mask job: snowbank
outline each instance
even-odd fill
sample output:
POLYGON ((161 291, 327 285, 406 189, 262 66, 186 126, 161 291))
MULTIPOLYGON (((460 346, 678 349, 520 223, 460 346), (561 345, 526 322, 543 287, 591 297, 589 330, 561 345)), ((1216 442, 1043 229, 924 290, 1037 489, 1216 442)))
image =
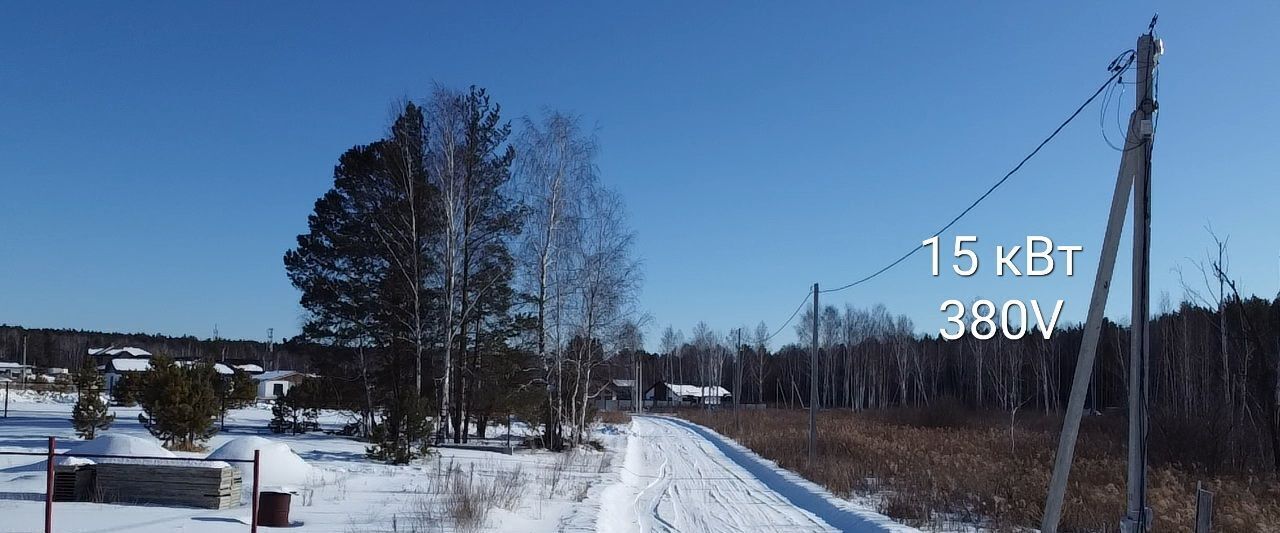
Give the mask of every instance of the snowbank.
MULTIPOLYGON (((209 455, 208 459, 229 460, 252 460, 256 449, 261 451, 259 468, 261 488, 285 489, 304 485, 312 471, 312 467, 290 449, 286 444, 255 436, 246 436, 230 440, 209 455)), ((241 470, 245 486, 252 485, 253 463, 233 463, 241 470)))
POLYGON ((167 465, 219 468, 229 465, 220 461, 212 462, 180 458, 153 440, 128 435, 108 433, 78 445, 58 458, 56 464, 65 466, 93 464, 97 463, 167 465), (96 457, 98 456, 129 456, 127 457, 96 457))
MULTIPOLYGON (((78 443, 70 450, 59 455, 55 460, 56 466, 81 466, 97 464, 127 464, 219 468, 230 466, 228 463, 220 461, 206 461, 178 457, 172 452, 162 447, 155 440, 120 434, 105 434, 95 439, 78 443)), ((33 463, 6 468, 0 471, 6 473, 42 472, 46 470, 48 461, 41 460, 33 463)))
MULTIPOLYGON (((66 453, 67 456, 86 455, 120 455, 141 456, 163 458, 176 458, 177 456, 154 441, 129 435, 106 433, 93 440, 85 441, 66 453)), ((108 462, 105 457, 99 462, 108 462)))
POLYGON ((35 404, 39 403, 54 404, 72 404, 76 402, 79 396, 76 393, 52 391, 16 390, 5 391, 0 386, 0 401, 3 401, 6 394, 8 395, 7 401, 12 403, 35 404))

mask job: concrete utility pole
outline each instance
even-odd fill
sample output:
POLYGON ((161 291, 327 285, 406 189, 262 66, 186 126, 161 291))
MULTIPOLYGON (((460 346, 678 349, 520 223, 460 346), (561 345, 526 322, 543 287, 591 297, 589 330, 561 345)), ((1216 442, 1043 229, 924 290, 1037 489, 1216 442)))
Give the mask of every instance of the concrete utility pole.
POLYGON ((633 357, 635 361, 634 381, 632 387, 632 393, 633 411, 638 414, 643 412, 643 390, 641 385, 643 378, 643 355, 639 349, 633 350, 633 357))
MULTIPOLYGON (((1060 517, 1086 395, 1091 381, 1096 351, 1130 192, 1139 186, 1141 190, 1135 194, 1135 233, 1133 330, 1136 334, 1141 323, 1142 342, 1133 345, 1143 347, 1136 353, 1144 358, 1141 365, 1130 364, 1130 401, 1134 400, 1132 393, 1141 392, 1140 400, 1145 401, 1145 366, 1148 292, 1146 280, 1150 228, 1149 191, 1152 136, 1151 119, 1156 106, 1152 94, 1151 76, 1159 46, 1150 32, 1139 38, 1137 56, 1138 74, 1137 106, 1131 114, 1110 210, 1071 390, 1041 526, 1042 533, 1056 533, 1060 517)), ((1145 407, 1138 411, 1130 404, 1130 422, 1129 509, 1137 509, 1133 525, 1129 523, 1131 515, 1128 511, 1122 525, 1125 532, 1138 532, 1137 523, 1149 525, 1149 515, 1145 512, 1145 407), (1141 447, 1140 464, 1135 464, 1134 455, 1141 447), (1133 446, 1136 438, 1140 445, 1133 446)))
POLYGON ((733 413, 737 414, 737 404, 739 404, 739 398, 737 398, 742 389, 742 328, 737 328, 737 351, 734 352, 737 354, 737 360, 732 363, 736 363, 733 367, 733 413))
POLYGON ((27 368, 27 342, 28 336, 24 333, 22 337, 22 353, 21 368, 19 368, 20 382, 25 385, 27 378, 28 369, 27 368))
POLYGON ((1152 118, 1156 108, 1151 77, 1155 64, 1158 47, 1151 33, 1139 38, 1137 52, 1138 77, 1137 94, 1141 144, 1134 150, 1140 153, 1134 187, 1133 262, 1133 290, 1129 371, 1128 412, 1129 424, 1128 447, 1127 500, 1126 515, 1120 524, 1123 533, 1146 532, 1151 526, 1151 511, 1146 505, 1146 482, 1148 373, 1150 316, 1149 309, 1150 291, 1149 287, 1151 215, 1150 204, 1151 171, 1150 164, 1154 130, 1152 118))
POLYGON ((810 393, 808 458, 811 465, 816 457, 816 440, 817 436, 816 417, 818 406, 818 348, 819 306, 819 283, 813 283, 813 315, 810 366, 810 393))
POLYGON ((737 354, 737 360, 733 362, 733 394, 733 425, 736 425, 737 431, 742 432, 742 419, 737 410, 737 406, 741 401, 739 397, 742 392, 742 357, 744 350, 742 350, 742 328, 737 328, 737 351, 734 352, 737 354))

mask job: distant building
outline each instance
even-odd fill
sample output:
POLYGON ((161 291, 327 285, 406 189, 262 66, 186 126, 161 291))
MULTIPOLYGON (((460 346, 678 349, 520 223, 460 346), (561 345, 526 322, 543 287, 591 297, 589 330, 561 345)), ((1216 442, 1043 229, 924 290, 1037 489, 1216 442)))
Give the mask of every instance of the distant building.
POLYGON ((0 376, 9 380, 16 381, 20 380, 24 374, 30 376, 33 368, 29 365, 24 365, 14 362, 0 362, 0 376))
POLYGON ((635 384, 635 380, 613 379, 603 387, 597 398, 604 400, 617 401, 617 400, 630 401, 634 400, 633 395, 635 384))
MULTIPOLYGON (((146 358, 120 357, 107 361, 102 370, 106 387, 109 391, 113 391, 117 383, 126 374, 146 372, 151 369, 151 360, 146 358)), ((230 377, 234 372, 230 367, 221 363, 216 363, 212 365, 216 374, 223 377, 230 377)), ((200 361, 178 361, 174 363, 181 366, 189 366, 196 365, 200 361)))
POLYGON ((255 363, 247 363, 245 364, 233 364, 230 366, 234 369, 240 370, 251 375, 259 375, 264 373, 264 369, 259 365, 255 363))
POLYGON ((130 358, 122 357, 120 358, 108 359, 103 366, 102 374, 103 373, 105 385, 108 390, 114 391, 117 383, 127 374, 132 374, 144 372, 150 369, 151 365, 150 359, 142 358, 130 358))
POLYGON ((102 348, 89 348, 86 353, 101 364, 108 360, 118 357, 147 358, 151 357, 152 353, 144 349, 133 347, 112 347, 102 348))
POLYGON ((300 383, 309 376, 303 373, 289 370, 279 370, 275 371, 264 372, 253 377, 258 383, 258 400, 272 400, 285 396, 290 388, 300 383))
POLYGON ((643 398, 646 403, 652 402, 656 405, 715 405, 732 402, 732 393, 723 387, 717 386, 705 386, 674 384, 659 381, 645 391, 643 398))

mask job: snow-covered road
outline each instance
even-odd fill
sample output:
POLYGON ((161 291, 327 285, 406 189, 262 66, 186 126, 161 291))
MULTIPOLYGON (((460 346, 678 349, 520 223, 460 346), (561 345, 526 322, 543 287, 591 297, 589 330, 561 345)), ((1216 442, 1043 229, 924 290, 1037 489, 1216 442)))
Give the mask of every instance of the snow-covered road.
POLYGON ((820 532, 840 531, 860 532, 913 531, 871 511, 836 498, 821 488, 760 458, 748 450, 708 429, 679 419, 653 416, 638 416, 633 418, 619 483, 608 488, 603 495, 597 530, 603 533, 660 532, 730 532, 753 531, 820 532))

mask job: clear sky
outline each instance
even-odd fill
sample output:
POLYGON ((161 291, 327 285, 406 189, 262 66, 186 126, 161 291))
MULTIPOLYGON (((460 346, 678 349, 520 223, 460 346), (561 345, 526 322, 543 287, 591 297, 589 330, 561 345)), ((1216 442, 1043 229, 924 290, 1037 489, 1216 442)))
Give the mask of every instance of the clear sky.
MULTIPOLYGON (((1182 296, 1174 269, 1210 246, 1206 223, 1231 239, 1231 271, 1247 292, 1274 295, 1280 282, 1280 153, 1275 126, 1280 118, 1280 56, 1274 36, 1278 3, 1147 3, 651 2, 380 4, 222 2, 210 4, 8 3, 0 12, 0 324, 210 336, 216 323, 224 337, 261 338, 273 326, 278 338, 298 332, 300 308, 281 264, 343 150, 381 134, 395 100, 426 96, 433 84, 486 86, 511 118, 552 107, 579 114, 600 136, 602 175, 625 195, 647 275, 641 304, 651 314, 650 347, 666 323, 688 331, 699 319, 722 331, 740 325, 780 325, 815 280, 829 288, 859 278, 917 244, 1010 168, 1107 77, 1106 63, 1133 44, 1157 9, 1166 49, 1160 80, 1161 115, 1154 165, 1153 309, 1162 290, 1182 296)), ((1066 299, 1064 319, 1077 322, 1085 313, 1119 154, 1104 144, 1094 106, 950 234, 978 234, 985 268, 975 278, 930 277, 927 254, 919 254, 871 284, 825 297, 824 303, 885 304, 928 332, 944 325, 943 299, 1066 299), (1084 246, 1074 278, 996 279, 990 254, 996 244, 1018 244, 1030 233, 1084 246)), ((1109 316, 1128 319, 1128 259, 1120 258, 1109 316)))

